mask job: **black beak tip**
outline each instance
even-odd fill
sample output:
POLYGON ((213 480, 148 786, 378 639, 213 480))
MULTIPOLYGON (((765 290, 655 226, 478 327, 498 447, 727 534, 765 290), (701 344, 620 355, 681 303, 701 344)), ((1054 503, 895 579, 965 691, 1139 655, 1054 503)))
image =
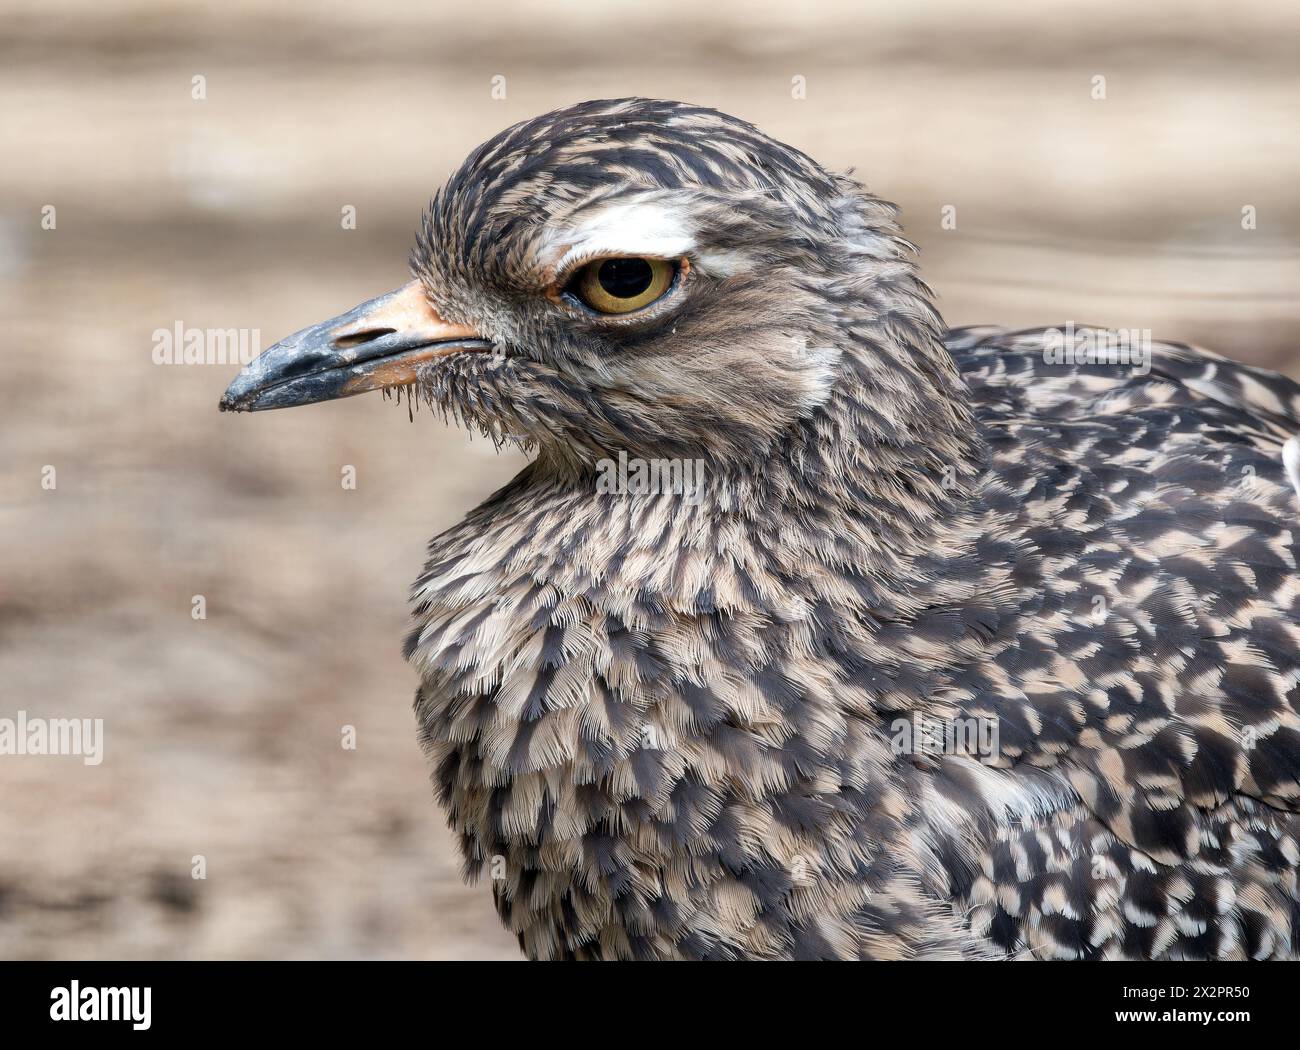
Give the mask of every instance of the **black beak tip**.
POLYGON ((218 409, 222 412, 247 412, 256 410, 263 391, 261 385, 244 369, 232 380, 222 395, 218 403, 218 409))

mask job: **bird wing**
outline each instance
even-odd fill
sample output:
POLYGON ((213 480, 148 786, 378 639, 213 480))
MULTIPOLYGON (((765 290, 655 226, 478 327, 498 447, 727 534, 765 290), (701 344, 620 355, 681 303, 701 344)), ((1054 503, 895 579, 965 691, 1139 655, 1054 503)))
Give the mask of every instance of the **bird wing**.
MULTIPOLYGON (((948 331, 945 342, 980 402, 1002 401, 1025 408, 1029 414, 1084 421, 1111 413, 1124 404, 1197 405, 1208 417, 1230 418, 1249 430, 1262 429, 1283 439, 1300 432, 1300 385, 1276 372, 1235 362, 1207 350, 1185 344, 1145 341, 1145 365, 1055 362, 1052 348, 1061 329, 1042 328, 1012 331, 986 327, 966 327, 948 331)), ((1077 338, 1088 339, 1096 332, 1111 336, 1110 330, 1081 325, 1072 329, 1077 338)))
MULTIPOLYGON (((1221 937, 1211 954, 1274 952, 1300 942, 1300 905, 1296 902, 1300 793, 1300 503, 1292 477, 1300 448, 1300 387, 1284 377, 1181 345, 1153 343, 1139 367, 1053 361, 1051 330, 1012 332, 963 328, 948 341, 977 405, 991 452, 985 499, 1005 511, 990 529, 1012 544, 1018 608, 979 658, 952 672, 967 715, 997 719, 1002 765, 1051 768, 1073 788, 1082 807, 1018 829, 1005 829, 982 861, 987 876, 1029 909, 1032 888, 1066 836, 1087 843, 1103 828, 1109 845, 1069 853, 1074 867, 1053 877, 1092 886, 1093 923, 1104 913, 1095 895, 1107 892, 1090 866, 1137 864, 1148 878, 1145 906, 1112 892, 1115 931, 1091 930, 1100 944, 1132 936, 1158 901, 1180 903, 1147 923, 1162 948, 1196 954, 1185 937, 1221 937), (1230 916, 1207 935, 1188 903, 1230 916), (1261 928, 1284 921, 1278 944, 1264 945, 1261 928), (1019 869, 1015 882, 999 884, 995 868, 1019 869), (1191 886, 1195 871, 1227 882, 1191 886), (1229 907, 1227 891, 1254 904, 1229 907)), ((986 925, 1006 924, 995 900, 986 925)))

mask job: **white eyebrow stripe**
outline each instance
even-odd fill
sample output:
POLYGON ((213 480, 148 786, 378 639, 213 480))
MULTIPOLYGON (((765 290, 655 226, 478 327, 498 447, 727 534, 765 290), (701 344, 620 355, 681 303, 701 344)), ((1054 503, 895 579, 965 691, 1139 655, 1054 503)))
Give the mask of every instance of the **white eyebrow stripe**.
POLYGON ((688 255, 697 245, 690 222, 680 209, 667 204, 635 203, 609 205, 576 226, 561 238, 569 247, 556 266, 561 271, 578 261, 612 255, 641 256, 656 258, 673 258, 688 255))
POLYGON ((716 277, 730 277, 742 272, 748 272, 754 264, 748 255, 734 250, 697 252, 696 267, 700 272, 716 277))

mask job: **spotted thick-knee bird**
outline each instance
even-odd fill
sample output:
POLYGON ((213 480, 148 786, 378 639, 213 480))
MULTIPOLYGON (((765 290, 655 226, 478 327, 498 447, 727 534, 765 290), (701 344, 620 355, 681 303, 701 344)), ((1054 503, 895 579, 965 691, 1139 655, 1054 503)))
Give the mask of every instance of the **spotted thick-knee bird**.
POLYGON ((431 543, 405 652, 422 678, 414 706, 436 786, 472 877, 488 876, 500 918, 534 958, 1267 958, 1299 955, 1300 618, 1297 583, 1300 386, 1198 349, 1090 329, 946 331, 891 205, 739 119, 684 103, 630 99, 585 103, 516 125, 476 149, 434 197, 415 241, 412 283, 274 345, 232 382, 221 407, 258 411, 395 387, 535 457, 513 481, 431 543))

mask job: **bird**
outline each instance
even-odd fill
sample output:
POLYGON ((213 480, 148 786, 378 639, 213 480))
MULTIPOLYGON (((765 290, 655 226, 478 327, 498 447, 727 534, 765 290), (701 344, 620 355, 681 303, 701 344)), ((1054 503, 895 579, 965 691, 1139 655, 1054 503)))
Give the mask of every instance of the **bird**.
POLYGON ((531 960, 1267 959, 1300 957, 1300 532, 1300 385, 1196 347, 1094 328, 946 328, 895 206, 741 119, 695 104, 629 97, 580 103, 513 125, 474 150, 433 196, 416 233, 409 284, 271 346, 232 381, 219 407, 254 412, 381 390, 411 397, 531 459, 515 478, 433 541, 411 594, 413 621, 403 652, 421 678, 413 708, 435 789, 472 880, 489 881, 498 916, 531 960))

